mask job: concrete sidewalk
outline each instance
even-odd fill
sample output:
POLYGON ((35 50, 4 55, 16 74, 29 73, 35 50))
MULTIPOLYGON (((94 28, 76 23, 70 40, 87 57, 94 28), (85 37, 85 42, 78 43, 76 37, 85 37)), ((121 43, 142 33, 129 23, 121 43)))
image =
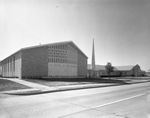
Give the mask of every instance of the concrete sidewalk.
POLYGON ((46 90, 50 88, 50 87, 43 85, 31 82, 20 79, 15 78, 11 79, 12 78, 4 78, 6 79, 17 83, 22 84, 26 86, 28 86, 35 89, 42 90, 46 90))
MULTIPOLYGON (((5 79, 21 84, 31 87, 31 89, 24 89, 16 90, 6 91, 0 92, 1 93, 9 94, 20 95, 29 95, 38 94, 45 93, 54 92, 65 91, 72 90, 85 89, 92 88, 107 87, 112 86, 125 85, 125 84, 117 83, 105 83, 91 84, 87 84, 75 85, 59 86, 51 87, 35 83, 27 81, 20 79, 12 78, 14 79, 10 78, 5 78, 5 79)), ((126 84, 132 84, 147 82, 146 81, 140 82, 142 81, 135 81, 137 82, 133 81, 135 82, 131 81, 126 81, 126 84)))
POLYGON ((121 84, 87 84, 85 85, 79 85, 65 86, 49 87, 49 89, 42 90, 36 89, 32 88, 34 89, 19 90, 5 91, 2 93, 17 95, 31 95, 38 94, 47 93, 54 92, 67 91, 72 90, 87 89, 94 88, 105 87, 116 86, 121 84))
POLYGON ((91 84, 87 84, 75 85, 59 86, 54 87, 50 87, 43 85, 27 81, 20 79, 12 78, 14 79, 9 78, 5 78, 5 79, 21 84, 31 87, 31 89, 24 89, 18 90, 4 91, 0 93, 4 93, 8 94, 21 95, 30 95, 44 93, 52 92, 65 91, 70 90, 85 89, 92 88, 105 87, 112 86, 121 85, 118 83, 105 83, 91 84))

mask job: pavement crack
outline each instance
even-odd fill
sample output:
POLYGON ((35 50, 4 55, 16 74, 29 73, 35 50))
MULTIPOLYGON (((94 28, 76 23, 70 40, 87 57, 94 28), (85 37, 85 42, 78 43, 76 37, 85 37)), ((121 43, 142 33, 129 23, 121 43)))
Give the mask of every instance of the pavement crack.
POLYGON ((86 108, 86 109, 90 109, 90 107, 85 106, 78 104, 77 104, 63 100, 56 99, 59 101, 63 102, 74 105, 86 108))
POLYGON ((111 113, 118 117, 127 118, 131 118, 125 115, 126 114, 123 115, 115 113, 111 113))

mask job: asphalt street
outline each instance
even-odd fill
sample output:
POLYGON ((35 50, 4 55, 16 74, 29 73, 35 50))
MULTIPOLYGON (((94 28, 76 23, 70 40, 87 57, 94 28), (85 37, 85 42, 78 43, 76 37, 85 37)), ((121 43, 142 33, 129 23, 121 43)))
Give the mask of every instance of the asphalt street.
POLYGON ((113 118, 150 118, 150 96, 149 92, 150 88, 150 82, 146 82, 148 83, 144 83, 127 85, 108 87, 98 88, 86 89, 67 91, 51 93, 41 94, 37 95, 21 96, 9 96, 2 94, 0 96, 0 118, 59 118, 113 118))

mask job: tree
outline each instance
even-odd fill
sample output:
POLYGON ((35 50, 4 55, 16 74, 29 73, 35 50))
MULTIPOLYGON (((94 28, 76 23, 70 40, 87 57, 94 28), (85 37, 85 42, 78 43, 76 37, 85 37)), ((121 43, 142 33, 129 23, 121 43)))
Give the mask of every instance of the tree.
POLYGON ((111 74, 114 70, 114 68, 110 62, 107 62, 107 65, 105 66, 107 73, 109 77, 110 80, 110 76, 111 74))

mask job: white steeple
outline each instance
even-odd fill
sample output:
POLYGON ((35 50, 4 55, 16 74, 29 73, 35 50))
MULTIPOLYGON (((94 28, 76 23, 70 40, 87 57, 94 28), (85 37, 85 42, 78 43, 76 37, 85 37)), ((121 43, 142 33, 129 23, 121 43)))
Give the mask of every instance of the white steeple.
POLYGON ((91 66, 92 64, 92 69, 95 70, 95 55, 94 44, 94 40, 93 38, 93 42, 92 55, 92 63, 91 66))

